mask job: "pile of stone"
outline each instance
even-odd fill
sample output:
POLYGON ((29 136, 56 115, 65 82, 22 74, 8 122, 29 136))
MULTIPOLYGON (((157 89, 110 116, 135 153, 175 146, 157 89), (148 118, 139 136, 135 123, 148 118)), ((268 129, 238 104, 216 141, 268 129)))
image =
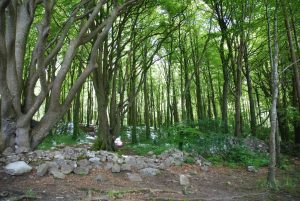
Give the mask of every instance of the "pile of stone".
POLYGON ((267 144, 263 141, 259 139, 251 137, 248 137, 244 139, 243 138, 242 145, 253 151, 264 153, 267 153, 268 152, 268 148, 267 144))
MULTIPOLYGON (((80 175, 88 175, 91 169, 102 168, 111 171, 112 173, 127 172, 128 178, 138 182, 141 179, 137 175, 146 176, 154 176, 160 174, 162 170, 166 170, 171 166, 178 166, 184 163, 186 155, 182 151, 175 149, 168 150, 159 155, 149 153, 147 157, 143 156, 120 156, 115 153, 104 151, 91 151, 86 148, 63 147, 62 149, 53 151, 46 151, 38 150, 26 153, 14 153, 12 149, 5 150, 0 157, 0 162, 1 166, 5 166, 4 169, 8 174, 15 175, 23 174, 31 171, 34 167, 37 176, 45 176, 47 173, 52 175, 56 178, 63 179, 67 175, 72 173, 80 175)), ((197 163, 205 171, 210 164, 200 156, 196 159, 197 163)))

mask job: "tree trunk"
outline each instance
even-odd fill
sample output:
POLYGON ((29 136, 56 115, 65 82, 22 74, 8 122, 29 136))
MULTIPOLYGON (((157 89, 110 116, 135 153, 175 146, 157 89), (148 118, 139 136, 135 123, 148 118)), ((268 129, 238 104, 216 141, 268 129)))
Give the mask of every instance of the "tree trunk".
POLYGON ((278 88, 278 54, 279 49, 278 45, 277 26, 277 0, 276 1, 276 7, 274 17, 274 58, 273 58, 271 38, 270 22, 270 18, 268 10, 268 5, 266 5, 266 12, 268 23, 268 43, 269 49, 270 61, 272 65, 272 104, 270 112, 271 127, 269 147, 270 157, 269 167, 268 178, 268 183, 270 187, 275 188, 276 186, 275 174, 276 158, 276 141, 277 119, 277 110, 278 88))
MULTIPOLYGON (((290 53, 292 60, 293 71, 295 84, 296 88, 295 93, 296 93, 297 101, 298 111, 300 111, 300 80, 298 66, 297 62, 297 57, 295 51, 294 44, 292 36, 290 22, 288 18, 286 5, 285 1, 281 0, 281 4, 284 16, 284 19, 286 30, 288 41, 290 53)), ((300 130, 300 126, 299 128, 297 128, 300 124, 298 121, 295 125, 295 144, 300 144, 300 134, 298 131, 300 130)))
POLYGON ((245 45, 244 59, 245 65, 245 74, 247 82, 247 89, 250 107, 250 122, 251 134, 254 136, 256 136, 256 119, 255 104, 253 96, 253 91, 252 82, 250 74, 249 64, 248 57, 248 51, 247 42, 245 45))
POLYGON ((244 52, 244 34, 242 33, 241 35, 239 47, 237 66, 236 72, 235 95, 235 136, 240 137, 241 137, 241 101, 240 103, 241 95, 241 87, 242 78, 241 80, 242 63, 244 52))
POLYGON ((209 60, 207 60, 208 69, 208 73, 209 87, 211 91, 211 99, 213 108, 214 118, 216 121, 218 118, 218 114, 216 105, 215 94, 214 88, 212 80, 212 76, 211 73, 209 60))

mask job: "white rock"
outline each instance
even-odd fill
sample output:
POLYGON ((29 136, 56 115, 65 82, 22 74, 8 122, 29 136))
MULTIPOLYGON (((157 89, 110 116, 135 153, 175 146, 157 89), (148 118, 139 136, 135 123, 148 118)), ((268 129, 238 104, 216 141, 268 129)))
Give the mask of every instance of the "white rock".
POLYGON ((190 182, 188 176, 186 175, 181 174, 179 177, 181 178, 179 178, 180 182, 180 185, 185 186, 191 185, 190 184, 190 182))
POLYGON ((114 164, 112 167, 112 173, 119 173, 121 170, 121 168, 119 164, 114 164))
POLYGON ((28 164, 23 161, 16 161, 18 162, 14 162, 9 164, 5 166, 5 170, 7 174, 14 175, 21 175, 25 173, 30 172, 32 169, 32 167, 28 165, 28 164))
POLYGON ((250 172, 257 172, 256 168, 253 166, 247 166, 247 171, 250 172))

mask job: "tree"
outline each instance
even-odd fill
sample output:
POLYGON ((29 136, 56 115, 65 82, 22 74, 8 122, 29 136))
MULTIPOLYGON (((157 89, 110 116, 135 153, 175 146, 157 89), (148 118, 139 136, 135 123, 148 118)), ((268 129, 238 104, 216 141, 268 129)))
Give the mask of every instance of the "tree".
POLYGON ((268 9, 268 5, 266 3, 266 14, 268 22, 268 39, 269 53, 270 61, 272 69, 272 103, 270 113, 271 127, 269 147, 270 145, 270 159, 269 166, 268 179, 268 183, 272 188, 276 187, 275 173, 276 159, 276 144, 277 120, 277 110, 278 88, 278 63, 279 49, 278 44, 277 17, 278 1, 276 0, 275 6, 274 21, 274 56, 272 49, 270 23, 270 18, 268 9))
POLYGON ((17 145, 16 146, 19 151, 26 151, 34 148, 47 136, 49 131, 68 110, 77 92, 88 76, 98 67, 96 62, 98 55, 98 50, 112 26, 113 23, 120 14, 135 2, 134 0, 129 0, 120 5, 116 0, 109 9, 109 13, 103 21, 91 31, 89 31, 100 11, 109 2, 104 0, 97 1, 93 7, 86 9, 86 5, 90 1, 81 1, 76 4, 70 1, 74 7, 69 9, 69 16, 60 25, 59 30, 51 30, 51 24, 54 17, 53 11, 56 5, 55 0, 33 1, 29 0, 23 1, 11 1, 5 0, 0 2, 0 23, 1 27, 0 34, 0 40, 1 44, 0 51, 0 78, 1 84, 0 88, 1 98, 1 141, 4 147, 17 145), (78 48, 92 40, 93 38, 97 38, 92 43, 88 50, 90 54, 89 62, 73 85, 69 88, 69 92, 63 102, 61 102, 61 92, 63 84, 67 74, 73 66, 73 61, 78 52, 78 48), (41 107, 44 101, 50 93, 48 109, 41 119, 37 124, 32 124, 33 116, 41 107), (48 81, 46 72, 52 61, 57 61, 54 66, 61 65, 56 71, 55 77, 48 81), (30 45, 33 49, 28 50, 30 36, 28 35, 34 30, 33 25, 37 25, 37 41, 30 45), (41 8, 42 12, 38 15, 37 7, 41 8), (41 90, 37 92, 36 87, 40 85, 41 90), (69 44, 65 43, 69 38, 71 39, 69 44), (24 68, 28 62, 28 67, 24 68), (77 27, 78 31, 73 29, 77 27), (28 58, 30 62, 26 61, 28 58))

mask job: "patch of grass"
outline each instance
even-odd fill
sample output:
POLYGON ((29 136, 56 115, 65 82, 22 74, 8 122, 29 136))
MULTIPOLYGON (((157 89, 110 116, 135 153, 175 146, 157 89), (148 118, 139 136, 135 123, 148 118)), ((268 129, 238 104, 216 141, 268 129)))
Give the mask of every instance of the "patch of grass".
POLYGON ((38 147, 38 149, 43 150, 48 150, 57 145, 63 144, 66 145, 73 145, 78 144, 79 140, 84 138, 84 135, 81 135, 77 138, 79 139, 74 139, 72 135, 70 134, 52 134, 48 136, 47 136, 44 140, 38 147))
POLYGON ((224 160, 223 160, 222 156, 218 155, 210 155, 212 156, 208 156, 206 159, 213 163, 213 165, 219 166, 223 164, 224 160))
POLYGON ((283 178, 283 180, 279 181, 278 188, 280 189, 284 189, 289 191, 293 191, 296 187, 296 180, 292 178, 288 177, 284 177, 286 178, 283 178))
MULTIPOLYGON (((300 172, 293 172, 296 170, 287 170, 288 175, 286 175, 283 177, 277 177, 276 182, 276 188, 272 190, 279 191, 296 192, 300 192, 297 186, 298 183, 299 185, 300 179, 300 172)), ((267 183, 267 179, 265 178, 259 178, 261 179, 257 180, 257 189, 265 189, 269 188, 269 187, 267 183)))

